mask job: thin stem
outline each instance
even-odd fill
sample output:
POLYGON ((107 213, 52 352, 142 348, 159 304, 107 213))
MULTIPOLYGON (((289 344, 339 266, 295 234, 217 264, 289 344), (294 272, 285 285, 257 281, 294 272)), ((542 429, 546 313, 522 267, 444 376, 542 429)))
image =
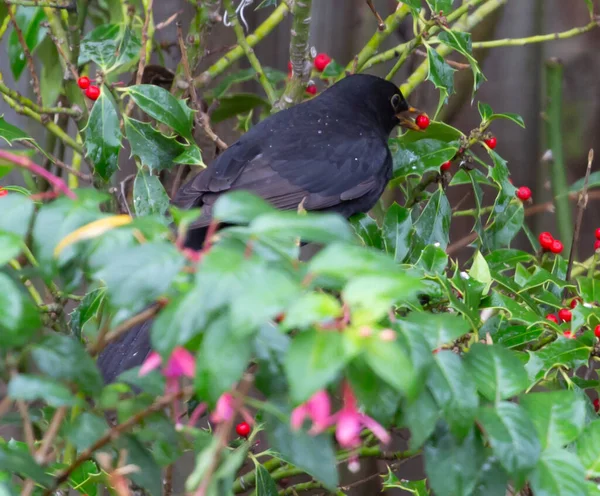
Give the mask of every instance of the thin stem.
POLYGON ((66 407, 58 407, 44 436, 40 447, 35 456, 36 461, 41 464, 45 463, 47 457, 53 442, 68 411, 66 407))
POLYGON ((76 1, 71 1, 67 4, 58 2, 54 2, 47 0, 4 0, 6 4, 11 5, 17 5, 25 7, 46 7, 55 9, 76 10, 76 1))
POLYGON ((293 20, 291 32, 290 49, 290 59, 292 66, 292 76, 288 82, 282 96, 274 106, 274 110, 281 110, 287 108, 300 101, 306 88, 306 84, 310 76, 312 65, 309 61, 309 41, 310 19, 312 0, 295 0, 293 7, 293 20))
POLYGON ((568 199, 568 186, 563 147, 562 125, 563 113, 562 109, 563 101, 562 93, 563 87, 563 66, 557 59, 551 59, 546 64, 546 86, 547 104, 545 116, 547 147, 551 150, 552 154, 550 169, 551 186, 556 210, 556 218, 559 235, 568 251, 573 232, 572 211, 568 199))
MULTIPOLYGON (((252 68, 254 69, 258 76, 259 81, 264 90, 271 105, 275 103, 277 99, 276 93, 266 76, 259 60, 255 54, 251 46, 249 45, 244 32, 244 29, 240 23, 231 0, 224 0, 224 5, 227 11, 239 45, 243 50, 252 68)), ((310 0, 303 0, 308 3, 310 9, 310 0)))
POLYGON ((22 400, 16 400, 16 404, 23 422, 23 427, 25 439, 31 453, 33 453, 35 448, 34 446, 35 442, 35 439, 31 421, 26 403, 22 400))
POLYGON ((38 105, 21 94, 5 85, 3 81, 0 78, 0 92, 19 102, 20 104, 25 106, 40 114, 64 114, 79 118, 82 114, 81 110, 77 108, 57 107, 43 107, 38 105))
POLYGON ((32 161, 28 157, 16 155, 5 150, 0 150, 0 158, 1 158, 17 166, 25 169, 45 179, 53 186, 55 190, 62 192, 66 196, 72 199, 77 199, 76 195, 69 189, 62 179, 60 179, 32 161))
MULTIPOLYGON (((216 62, 194 79, 194 82, 197 87, 203 87, 209 84, 213 79, 227 70, 230 66, 244 55, 244 51, 241 46, 237 46, 228 52, 216 62)), ((287 4, 283 1, 260 26, 256 29, 254 33, 246 37, 246 41, 249 47, 253 47, 266 37, 269 34, 281 23, 289 11, 287 4)))

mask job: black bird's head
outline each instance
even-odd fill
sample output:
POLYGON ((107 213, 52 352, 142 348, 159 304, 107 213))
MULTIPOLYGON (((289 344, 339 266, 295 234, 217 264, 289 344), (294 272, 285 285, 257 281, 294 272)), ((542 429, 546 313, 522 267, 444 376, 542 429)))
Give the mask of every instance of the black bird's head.
POLYGON ((344 105, 356 110, 356 118, 361 119, 367 119, 380 127, 388 134, 398 125, 407 129, 421 131, 413 119, 422 112, 410 106, 398 88, 395 84, 379 77, 365 74, 354 74, 346 77, 328 89, 322 95, 336 100, 337 105, 344 105))

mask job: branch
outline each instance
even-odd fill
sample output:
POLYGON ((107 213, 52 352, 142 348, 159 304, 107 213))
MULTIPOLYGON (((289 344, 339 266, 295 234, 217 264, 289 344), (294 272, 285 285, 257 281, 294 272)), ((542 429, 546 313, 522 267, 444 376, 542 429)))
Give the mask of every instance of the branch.
POLYGON ((35 455, 36 461, 40 464, 44 464, 53 442, 67 413, 67 407, 58 407, 42 440, 41 446, 35 455))
POLYGON ((5 150, 0 150, 0 158, 5 160, 29 171, 34 174, 44 178, 48 183, 52 185, 55 190, 61 192, 71 199, 77 199, 76 195, 66 185, 63 180, 52 174, 40 166, 36 164, 30 159, 28 157, 16 155, 5 150))
MULTIPOLYGON (((276 93, 266 76, 259 60, 250 46, 245 36, 244 29, 241 25, 237 16, 231 0, 224 0, 224 5, 233 28, 239 45, 243 50, 252 68, 254 69, 258 76, 259 81, 265 91, 271 105, 275 103, 277 99, 276 93)), ((308 6, 310 12, 310 0, 303 0, 308 3, 308 6)))
POLYGON ((76 1, 71 1, 67 4, 57 2, 53 2, 48 0, 4 0, 6 4, 11 5, 17 5, 25 7, 45 7, 55 9, 63 9, 69 11, 76 11, 76 1))
POLYGON ((583 219, 583 215, 588 202, 588 187, 594 154, 593 149, 590 149, 588 156, 588 160, 585 178, 583 188, 579 195, 577 206, 577 216, 569 258, 566 276, 566 281, 571 280, 571 273, 573 265, 575 251, 578 244, 581 226, 583 219))
MULTIPOLYGON (((194 82, 197 87, 203 87, 207 85, 216 77, 221 74, 244 55, 244 50, 240 45, 228 52, 205 71, 195 78, 194 82)), ((251 49, 275 29, 283 20, 289 11, 287 4, 283 1, 260 26, 256 29, 254 33, 246 37, 246 41, 251 49)))
POLYGON ((72 464, 59 474, 51 487, 44 492, 44 496, 50 496, 60 485, 68 480, 70 476, 79 466, 92 457, 93 453, 109 443, 116 440, 124 433, 150 415, 159 412, 174 401, 178 400, 193 393, 193 386, 188 386, 180 390, 164 396, 158 399, 150 406, 134 415, 126 421, 111 428, 90 447, 83 451, 72 464))
MULTIPOLYGON (((92 182, 93 178, 92 176, 81 172, 81 171, 74 167, 70 166, 48 152, 44 151, 44 155, 56 166, 65 170, 69 173, 87 182, 92 182)), ((23 141, 23 145, 33 150, 40 151, 37 145, 32 143, 28 141, 23 141)), ((78 156, 80 160, 81 155, 76 154, 73 158, 74 162, 78 156)))
POLYGON ((1 78, 1 73, 0 75, 0 93, 8 96, 16 101, 20 104, 27 107, 36 112, 42 115, 45 114, 64 114, 72 116, 76 118, 80 118, 82 113, 80 108, 75 107, 71 108, 61 107, 43 107, 38 105, 29 99, 4 84, 1 78))
POLYGON ((273 106, 274 110, 282 110, 296 103, 301 99, 311 72, 312 65, 308 62, 309 49, 310 14, 311 10, 312 0, 295 0, 293 7, 293 20, 291 32, 290 51, 290 59, 292 66, 292 76, 287 84, 283 94, 279 101, 273 106))

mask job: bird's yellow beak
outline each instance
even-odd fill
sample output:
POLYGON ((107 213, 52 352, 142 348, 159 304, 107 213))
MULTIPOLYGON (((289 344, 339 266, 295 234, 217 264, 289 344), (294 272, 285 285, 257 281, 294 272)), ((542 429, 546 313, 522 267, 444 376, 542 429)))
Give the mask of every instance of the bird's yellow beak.
POLYGON ((407 110, 397 113, 396 117, 399 121, 399 125, 404 128, 416 131, 422 131, 424 130, 418 127, 414 120, 419 114, 424 114, 424 112, 410 106, 407 110))

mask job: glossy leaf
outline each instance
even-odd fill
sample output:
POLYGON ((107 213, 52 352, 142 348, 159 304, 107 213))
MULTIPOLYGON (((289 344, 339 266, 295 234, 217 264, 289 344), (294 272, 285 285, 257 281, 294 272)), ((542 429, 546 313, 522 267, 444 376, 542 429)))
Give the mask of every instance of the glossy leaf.
POLYGON ((352 226, 355 232, 365 245, 382 250, 383 246, 382 232, 377 223, 369 214, 357 214, 349 219, 352 226))
POLYGON ((70 422, 65 425, 64 429, 66 437, 77 449, 81 451, 90 447, 107 431, 108 427, 106 420, 102 417, 93 414, 89 412, 83 412, 70 422))
POLYGON ((402 410, 403 422, 410 430, 410 448, 415 450, 421 447, 433 432, 440 417, 440 413, 435 400, 428 389, 424 389, 420 393, 417 398, 404 404, 402 410))
POLYGON ((414 397, 417 389, 417 377, 413 365, 401 346, 394 342, 385 342, 376 338, 370 338, 364 346, 364 356, 367 363, 374 372, 383 380, 400 392, 406 395, 414 397))
POLYGON ((441 164, 453 158, 458 150, 459 146, 459 141, 451 141, 449 142, 436 139, 424 138, 417 141, 406 142, 401 139, 397 141, 393 151, 394 177, 421 176, 425 173, 431 171, 438 171, 441 164))
POLYGON ((340 302, 334 296, 324 293, 314 293, 305 293, 286 311, 284 320, 282 324, 283 328, 288 329, 298 329, 309 328, 315 323, 331 321, 341 316, 342 310, 340 302))
POLYGON ((510 398, 520 393, 528 387, 529 383, 528 376, 522 363, 516 355, 501 346, 495 345, 491 346, 476 343, 471 346, 470 352, 465 355, 465 364, 474 379, 479 391, 487 400, 494 401, 510 398))
POLYGON ((256 496, 278 496, 279 494, 276 483, 275 482, 268 471, 260 463, 256 463, 255 469, 256 491, 256 496))
POLYGON ((0 231, 0 266, 2 266, 17 256, 18 256, 22 249, 21 240, 16 234, 4 232, 0 231))
POLYGON ((587 494, 586 485, 584 478, 584 471, 581 463, 575 455, 567 450, 558 449, 548 450, 544 452, 530 478, 530 482, 531 488, 536 496, 579 496, 587 494))
POLYGON ((82 40, 79 54, 78 65, 83 65, 92 61, 96 63, 106 72, 110 72, 123 66, 126 66, 133 62, 139 55, 141 46, 140 40, 133 34, 129 28, 123 28, 119 25, 115 24, 105 24, 97 27, 86 35, 82 40))
POLYGON ((250 223, 252 220, 260 215, 273 212, 274 208, 263 199, 246 191, 235 191, 219 197, 215 204, 213 212, 213 218, 221 222, 238 224, 243 223, 250 223))
POLYGON ((85 142, 86 154, 94 166, 94 172, 104 179, 108 181, 118 168, 118 158, 122 137, 119 125, 119 119, 114 105, 111 99, 107 94, 109 90, 104 90, 94 104, 89 119, 85 132, 85 142))
POLYGON ((438 243, 438 246, 443 249, 447 247, 449 240, 449 229, 451 218, 451 207, 445 194, 441 189, 437 189, 430 199, 418 218, 414 224, 415 233, 418 243, 415 247, 416 250, 422 249, 427 245, 438 243))
POLYGON ((152 175, 145 169, 139 169, 134 181, 133 194, 133 203, 137 216, 143 216, 153 214, 157 214, 161 215, 165 213, 169 206, 169 198, 158 176, 152 175))
POLYGON ((131 153, 139 158, 141 164, 148 167, 152 170, 170 169, 177 158, 181 156, 186 149, 184 145, 178 142, 175 138, 165 136, 150 125, 124 116, 125 132, 131 147, 131 153))
POLYGON ((192 141, 191 131, 194 111, 187 106, 185 102, 177 100, 170 92, 158 86, 146 84, 128 87, 127 92, 139 107, 147 114, 161 123, 165 124, 184 137, 192 141))
POLYGON ((577 440, 576 447, 577 454, 582 463, 586 473, 586 478, 595 478, 600 477, 600 420, 594 420, 587 425, 577 440))
POLYGON ((224 97, 219 99, 219 106, 211 115, 211 120, 214 124, 224 121, 237 115, 246 113, 258 107, 269 107, 269 103, 265 100, 257 95, 249 93, 239 93, 234 95, 224 97))
POLYGON ((9 123, 5 120, 3 116, 0 116, 0 137, 5 141, 11 146, 14 141, 33 141, 33 138, 28 134, 15 126, 9 123))
POLYGON ((545 375, 547 375, 549 370, 559 366, 563 368, 574 369, 587 363, 592 347, 579 339, 568 339, 560 336, 557 340, 549 344, 540 350, 535 352, 529 352, 530 358, 526 366, 530 380, 539 379, 545 375))
POLYGON ((41 400, 45 401, 48 405, 56 407, 63 406, 71 406, 77 403, 76 399, 66 386, 43 377, 39 377, 25 374, 16 374, 10 381, 7 389, 7 393, 10 398, 31 401, 41 400))
POLYGON ((392 256, 396 262, 402 262, 408 253, 410 248, 410 240, 412 224, 412 220, 410 214, 410 210, 400 206, 394 202, 388 209, 384 218, 382 232, 385 251, 392 256))
POLYGON ((436 50, 429 46, 427 46, 427 55, 429 71, 428 74, 427 79, 433 83, 435 87, 442 90, 450 96, 454 91, 454 75, 455 69, 446 63, 444 59, 436 50))
POLYGON ((468 323, 463 319, 455 315, 447 314, 432 314, 413 312, 407 318, 400 321, 401 327, 421 334, 427 341, 432 350, 451 343, 465 334, 470 330, 468 323))
MULTIPOLYGON (((32 54, 42 41, 46 35, 47 29, 40 25, 47 19, 43 8, 39 7, 21 7, 16 9, 15 16, 15 20, 21 31, 26 45, 32 54)), ((11 71, 15 80, 19 79, 26 65, 26 58, 17 33, 13 28, 9 37, 7 47, 8 51, 8 55, 7 59, 10 64, 11 71)))
POLYGON ((16 448, 10 444, 4 444, 0 443, 0 467, 5 471, 12 475, 19 475, 22 477, 29 478, 39 483, 47 486, 52 483, 53 479, 42 467, 38 465, 28 451, 16 448))
POLYGON ((16 347, 21 346, 29 342, 34 332, 38 330, 41 324, 39 315, 37 309, 34 304, 24 292, 4 273, 0 273, 0 344, 4 347, 16 347))

